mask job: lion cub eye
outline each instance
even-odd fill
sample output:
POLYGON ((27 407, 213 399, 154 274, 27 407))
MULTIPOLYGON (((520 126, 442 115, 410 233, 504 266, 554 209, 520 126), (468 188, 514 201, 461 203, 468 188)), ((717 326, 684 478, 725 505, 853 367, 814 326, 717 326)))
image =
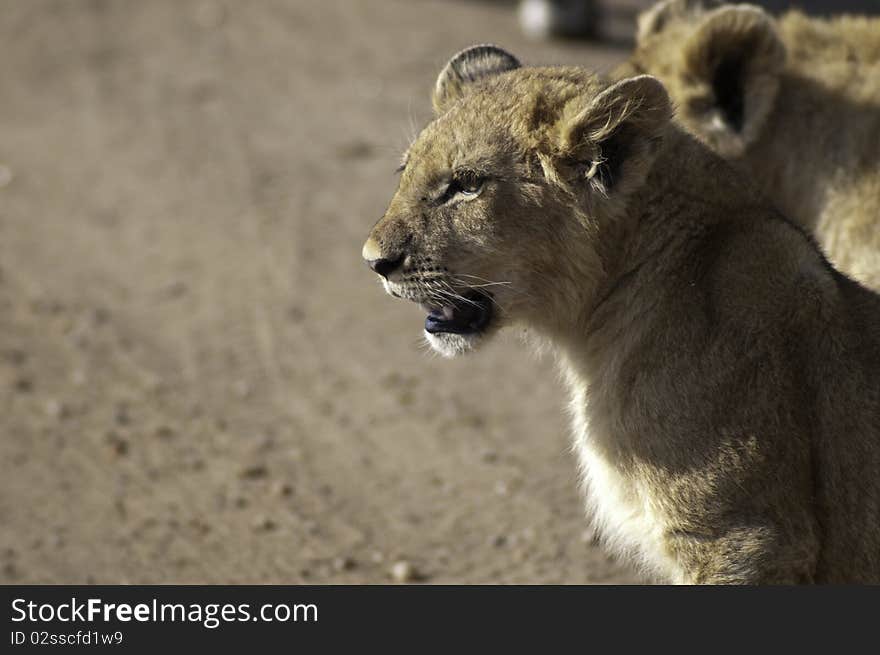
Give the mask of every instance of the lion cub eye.
POLYGON ((459 192, 465 194, 475 194, 479 192, 483 184, 483 180, 476 172, 467 170, 469 171, 463 171, 457 174, 454 179, 459 188, 459 192))
POLYGON ((483 188, 484 179, 475 172, 470 170, 455 171, 452 179, 438 200, 441 204, 449 202, 457 198, 461 200, 471 198, 477 196, 483 188))

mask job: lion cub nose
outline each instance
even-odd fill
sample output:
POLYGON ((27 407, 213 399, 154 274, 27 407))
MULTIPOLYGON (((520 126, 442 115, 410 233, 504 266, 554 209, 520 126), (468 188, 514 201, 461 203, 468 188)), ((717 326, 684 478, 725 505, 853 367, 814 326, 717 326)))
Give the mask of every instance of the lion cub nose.
POLYGON ((402 264, 404 260, 404 255, 395 255, 388 257, 382 256, 380 249, 377 243, 371 238, 365 243, 362 251, 362 255, 371 269, 378 274, 386 278, 399 268, 402 264))
POLYGON ((402 255, 394 259, 382 258, 370 260, 366 260, 371 269, 386 279, 395 271, 400 267, 404 259, 402 255))

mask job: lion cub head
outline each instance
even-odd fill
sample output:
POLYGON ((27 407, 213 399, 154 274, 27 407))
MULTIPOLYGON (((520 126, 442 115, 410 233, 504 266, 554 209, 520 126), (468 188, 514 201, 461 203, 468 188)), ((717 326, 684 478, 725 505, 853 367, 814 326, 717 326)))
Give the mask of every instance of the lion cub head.
POLYGON ((590 306, 602 273, 616 218, 625 213, 628 198, 642 186, 672 112, 665 88, 653 77, 639 76, 610 85, 580 68, 523 68, 512 55, 494 46, 474 46, 453 57, 439 75, 432 96, 435 118, 423 129, 404 155, 399 186, 386 212, 372 230, 361 252, 389 294, 418 303, 427 314, 423 331, 432 348, 449 358, 472 349, 502 326, 517 323, 552 331, 560 321, 569 322, 590 306))
POLYGON ((665 0, 639 16, 636 48, 629 62, 622 69, 624 75, 638 72, 654 74, 663 81, 677 105, 677 117, 685 126, 722 156, 733 157, 741 155, 749 145, 757 139, 776 101, 780 75, 785 63, 786 51, 773 18, 758 7, 745 4, 725 5, 713 0, 665 0))

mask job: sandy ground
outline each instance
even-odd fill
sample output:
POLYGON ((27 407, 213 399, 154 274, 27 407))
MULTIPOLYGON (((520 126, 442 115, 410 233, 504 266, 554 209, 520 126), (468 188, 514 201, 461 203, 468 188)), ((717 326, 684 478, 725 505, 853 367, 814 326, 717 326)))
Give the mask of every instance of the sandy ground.
MULTIPOLYGON (((580 500, 563 408, 563 391, 548 361, 535 360, 515 338, 502 339, 471 359, 449 362, 430 357, 420 346, 421 312, 385 296, 360 259, 361 243, 394 191, 397 158, 416 128, 429 117, 429 88, 448 55, 473 42, 500 42, 529 63, 575 63, 606 70, 626 54, 625 38, 599 45, 526 43, 508 3, 429 0, 190 2, 175 0, 4 0, 0 10, 0 583, 385 583, 393 562, 407 560, 421 582, 573 583, 638 581, 634 573, 608 559, 591 539, 580 500)), ((625 36, 632 28, 625 12, 612 16, 625 36)))

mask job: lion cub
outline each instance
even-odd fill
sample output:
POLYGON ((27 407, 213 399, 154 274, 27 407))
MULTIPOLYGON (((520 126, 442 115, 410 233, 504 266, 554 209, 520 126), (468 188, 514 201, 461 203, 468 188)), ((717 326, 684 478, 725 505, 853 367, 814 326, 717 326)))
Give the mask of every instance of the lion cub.
POLYGON ((646 74, 612 84, 577 68, 523 68, 511 54, 492 46, 476 46, 455 56, 440 74, 432 94, 436 116, 407 150, 398 190, 363 247, 363 256, 391 294, 418 303, 426 314, 424 333, 434 350, 449 357, 472 350, 504 326, 522 325, 552 345, 567 379, 573 409, 576 447, 594 520, 611 549, 634 560, 656 579, 686 583, 880 582, 880 297, 831 268, 806 233, 779 214, 727 163, 672 122, 672 106, 662 83, 646 74))
POLYGON ((748 174, 784 213, 813 233, 836 267, 874 289, 880 291, 880 18, 842 17, 829 20, 810 18, 792 11, 775 20, 758 7, 747 5, 720 6, 710 0, 666 0, 640 16, 637 45, 630 61, 617 72, 624 77, 646 72, 662 79, 678 109, 678 117, 688 129, 748 174))

